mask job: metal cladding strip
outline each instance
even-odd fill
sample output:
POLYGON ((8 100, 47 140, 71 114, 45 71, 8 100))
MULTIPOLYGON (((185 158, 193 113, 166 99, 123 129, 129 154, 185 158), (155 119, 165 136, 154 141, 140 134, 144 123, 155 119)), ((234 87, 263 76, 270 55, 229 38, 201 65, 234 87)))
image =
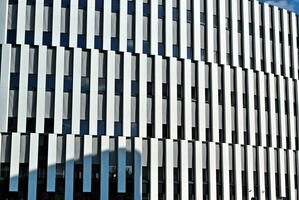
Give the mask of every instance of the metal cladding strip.
POLYGON ((16 44, 25 44, 25 32, 26 14, 26 0, 19 0, 17 6, 17 13, 16 36, 16 44))
MULTIPOLYGON (((89 111, 89 134, 92 135, 97 135, 97 131, 98 113, 98 79, 99 69, 98 65, 99 61, 99 53, 97 50, 93 49, 92 48, 90 55, 90 82, 89 111)), ((108 67, 111 68, 115 68, 113 67, 108 67)))
POLYGON ((219 114, 218 95, 218 68, 217 64, 212 63, 211 65, 210 63, 211 69, 211 110, 212 128, 212 141, 214 142, 218 142, 219 140, 219 114))
POLYGON ((179 32, 179 46, 180 52, 179 50, 180 56, 180 57, 184 59, 187 58, 187 1, 179 1, 179 27, 180 25, 179 32))
MULTIPOLYGON (((296 181, 298 184, 299 178, 299 173, 298 175, 299 167, 299 152, 297 149, 295 152, 296 155, 294 156, 296 156, 295 163, 296 161, 295 166, 296 166, 295 169, 297 173, 296 174, 296 181)), ((298 200, 299 195, 299 191, 297 188, 297 194, 296 195, 298 200)))
MULTIPOLYGON (((218 9, 218 11, 219 19, 218 17, 219 23, 219 59, 220 57, 219 62, 220 64, 225 65, 226 63, 227 54, 226 53, 226 24, 225 7, 225 1, 221 0, 218 0, 218 4, 220 9, 218 9)), ((194 13, 199 13, 200 15, 200 12, 196 12, 194 13)), ((199 8, 198 10, 200 10, 199 8)), ((199 26, 200 28, 200 25, 199 26)))
POLYGON ((69 28, 69 47, 77 47, 78 29, 78 4, 79 6, 78 0, 74 0, 70 1, 70 8, 69 15, 70 19, 69 28))
POLYGON ((293 200, 297 199, 296 198, 295 180, 294 177, 295 173, 294 168, 295 167, 294 162, 294 154, 293 150, 289 149, 287 151, 288 170, 288 184, 289 188, 288 195, 288 199, 293 200))
POLYGON ((119 1, 120 6, 119 17, 119 51, 124 52, 128 51, 127 50, 127 17, 128 13, 127 8, 128 2, 126 1, 119 1))
POLYGON ((277 130, 278 132, 276 121, 275 101, 275 88, 276 90, 275 83, 274 78, 275 78, 273 74, 268 74, 268 84, 269 98, 269 102, 270 122, 271 143, 271 147, 277 147, 277 130))
POLYGON ((189 171, 188 162, 188 141, 186 140, 180 140, 180 176, 181 180, 180 189, 180 193, 181 199, 188 199, 189 197, 189 184, 185 184, 189 182, 188 175, 188 169, 189 171))
POLYGON ((205 63, 203 62, 197 62, 197 77, 198 75, 197 84, 197 93, 202 95, 198 95, 198 99, 197 103, 198 109, 198 123, 199 137, 200 141, 204 141, 206 137, 206 128, 205 109, 205 67, 205 63))
POLYGON ((9 102, 10 80, 10 76, 11 56, 11 45, 7 44, 3 44, 2 46, 1 53, 1 58, 5 58, 6 59, 1 59, 1 63, 0 70, 1 70, 0 77, 0 108, 1 112, 0 119, 0 132, 7 132, 8 130, 8 122, 9 102))
POLYGON ((169 131, 170 135, 170 139, 177 139, 177 112, 178 114, 177 107, 177 66, 177 62, 176 58, 172 58, 174 57, 168 59, 170 64, 169 69, 169 93, 169 113, 170 111, 169 118, 170 129, 169 131))
POLYGON ((226 143, 222 143, 221 146, 221 174, 223 182, 222 183, 222 188, 223 200, 229 200, 230 198, 230 192, 229 173, 229 159, 230 161, 229 154, 229 145, 226 143))
POLYGON ((173 2, 171 1, 165 1, 165 55, 168 57, 172 57, 173 55, 173 32, 172 34, 173 28, 173 12, 172 14, 173 6, 173 2))
POLYGON ((55 67, 56 65, 55 76, 55 93, 54 112, 54 133, 62 133, 63 111, 63 106, 62 101, 63 103, 64 79, 64 68, 60 66, 64 66, 64 48, 62 47, 57 47, 56 50, 56 60, 55 67))
POLYGON ((75 151, 75 135, 73 134, 67 134, 66 137, 66 152, 65 171, 65 199, 73 199, 74 187, 74 169, 75 151))
POLYGON ((151 138, 150 141, 150 199, 153 200, 158 200, 158 162, 158 153, 159 155, 158 148, 158 139, 156 138, 151 138))
POLYGON ((115 52, 113 51, 107 51, 107 76, 107 91, 109 91, 106 95, 106 135, 113 136, 114 136, 114 117, 115 107, 114 109, 115 103, 115 52))
POLYGON ((95 45, 94 46, 95 30, 95 0, 88 0, 87 3, 87 18, 86 23, 87 21, 86 30, 86 48, 91 49, 93 49, 95 45))
MULTIPOLYGON (((192 22, 193 29, 192 30, 193 36, 192 34, 193 41, 192 39, 193 55, 193 59, 196 61, 200 61, 201 59, 201 55, 200 40, 201 36, 200 27, 200 1, 198 1, 194 0, 193 2, 192 0, 193 5, 193 9, 192 13, 193 17, 192 22)), ((169 2, 171 2, 170 0, 169 2)), ((167 28, 166 29, 167 31, 167 28)))
POLYGON ((295 122, 294 109, 294 83, 292 79, 291 78, 287 78, 286 80, 287 88, 287 109, 288 115, 287 120, 288 130, 289 148, 293 150, 297 149, 296 148, 296 142, 295 144, 296 138, 296 128, 294 122, 295 122))
POLYGON ((83 155, 84 153, 83 162, 83 192, 91 192, 92 176, 92 159, 93 155, 92 148, 92 135, 84 135, 84 150, 83 155))
POLYGON ((43 41, 43 24, 44 18, 43 20, 44 14, 44 0, 36 0, 35 6, 35 10, 34 29, 34 44, 37 45, 42 45, 43 41))
POLYGON ((150 3, 150 39, 150 54, 153 55, 158 55, 158 19, 158 0, 151 0, 150 3))
POLYGON ((73 76, 72 105, 72 119, 71 128, 72 134, 80 134, 80 117, 81 97, 81 64, 82 50, 78 48, 74 48, 73 53, 74 53, 73 60, 73 76))
MULTIPOLYGON (((249 40, 250 42, 249 35, 249 27, 248 25, 249 21, 248 4, 248 0, 242 0, 242 12, 242 40, 243 44, 242 48, 243 54, 243 64, 244 68, 250 69, 250 49, 249 40)), ((220 10, 222 10, 221 8, 220 10)))
POLYGON ((224 82, 223 80, 224 101, 224 124, 225 142, 227 143, 231 143, 232 141, 232 127, 231 104, 231 77, 230 71, 231 69, 229 65, 224 65, 223 68, 224 77, 223 75, 224 82))
POLYGON ((47 50, 46 46, 39 46, 38 51, 38 68, 37 81, 36 108, 36 127, 35 131, 38 133, 44 133, 45 116, 46 90, 46 69, 47 63, 46 65, 47 59, 47 50))
POLYGON ((17 126, 17 131, 20 132, 26 132, 27 113, 27 109, 28 83, 29 62, 29 46, 27 45, 21 45, 20 67, 19 78, 19 88, 18 99, 21 101, 18 101, 18 107, 17 126))
POLYGON ((292 50, 291 55, 293 55, 292 58, 292 65, 293 69, 292 73, 294 78, 297 79, 298 79, 298 56, 294 56, 294 55, 298 55, 297 42, 298 31, 297 26, 297 17, 295 13, 291 13, 291 34, 292 46, 292 50))
POLYGON ((213 1, 209 1, 209 0, 205 2, 206 8, 206 33, 210 33, 208 34, 206 34, 206 61, 210 63, 212 63, 214 60, 214 34, 211 34, 214 32, 213 23, 213 1))
POLYGON ((110 50, 111 44, 111 10, 112 0, 107 0, 103 1, 103 29, 102 27, 103 33, 103 50, 110 50))
POLYGON ((263 72, 259 71, 257 73, 258 94, 259 114, 259 120, 260 138, 260 142, 261 146, 266 146, 267 144, 267 135, 266 121, 265 102, 265 93, 266 95, 265 86, 265 77, 263 72))
POLYGON ((4 0, 0 1, 0 19, 1 23, 0 28, 0 44, 5 44, 7 40, 7 29, 8 21, 7 23, 8 19, 7 21, 8 15, 8 6, 9 0, 4 0))
POLYGON ((122 122, 123 127, 122 128, 123 136, 130 136, 131 134, 131 54, 126 52, 123 55, 123 94, 122 113, 123 117, 122 122))
POLYGON ((166 154, 167 156, 165 158, 165 176, 166 188, 165 190, 166 200, 173 200, 174 196, 174 177, 173 160, 173 150, 174 152, 173 145, 173 140, 171 139, 166 139, 165 144, 166 142, 166 154))
POLYGON ((101 152, 100 177, 100 199, 103 200, 108 200, 109 198, 109 136, 101 136, 101 152))
POLYGON ((195 167, 195 199, 197 200, 201 200, 203 196, 203 183, 202 166, 202 145, 201 141, 195 141, 195 161, 194 159, 195 167))
POLYGON ((280 75, 281 71, 281 54, 280 39, 280 35, 279 20, 280 20, 278 7, 274 6, 273 7, 273 33, 274 39, 273 43, 274 49, 273 56, 275 59, 274 58, 275 68, 275 75, 280 75))
POLYGON ((38 160, 39 142, 39 134, 35 133, 30 133, 30 137, 29 156, 29 164, 28 183, 28 199, 32 200, 36 199, 37 189, 37 183, 38 165, 38 160))
POLYGON ((56 178, 56 166, 57 148, 57 134, 49 134, 48 137, 48 151, 47 174, 47 192, 55 192, 56 178))
POLYGON ((257 146, 257 161, 258 165, 257 165, 258 183, 258 197, 260 200, 264 200, 265 198, 265 171, 264 166, 264 147, 260 146, 257 146))
MULTIPOLYGON (((295 94, 295 112, 298 113, 299 113, 299 82, 298 80, 294 80, 295 94)), ((296 126, 297 127, 299 127, 299 117, 296 117, 296 122, 295 120, 296 126)), ((298 133, 299 134, 297 130, 296 133, 295 132, 297 140, 296 143, 299 142, 299 137, 298 133)), ((299 196, 299 191, 298 194, 299 196)))
POLYGON ((238 38, 238 25, 237 12, 238 8, 237 4, 237 0, 231 0, 230 2, 231 18, 230 16, 231 32, 231 37, 235 39, 231 39, 231 50, 232 48, 231 55, 231 65, 234 66, 239 66, 238 59, 238 38))
POLYGON ((267 147, 268 153, 268 160, 269 178, 269 198, 271 199, 275 199, 276 197, 276 189, 275 170, 276 172, 275 165, 276 165, 275 160, 276 162, 275 155, 275 149, 273 147, 269 147, 268 149, 267 147))
POLYGON ((242 76, 243 78, 242 72, 242 68, 238 67, 236 68, 235 69, 236 74, 235 79, 237 84, 236 85, 236 124, 237 130, 238 144, 244 144, 244 122, 243 117, 244 119, 243 110, 243 83, 242 76))
POLYGON ((126 191, 126 137, 118 137, 117 140, 117 178, 117 192, 120 193, 125 193, 126 191))
POLYGON ((281 28, 282 34, 283 43, 282 41, 283 52, 282 50, 283 60, 284 73, 283 75, 287 77, 290 77, 290 57, 289 40, 289 22, 288 11, 284 9, 282 9, 282 30, 281 28))
POLYGON ((280 136, 280 140, 281 148, 286 149, 286 125, 285 104, 285 80, 282 76, 278 76, 278 91, 279 109, 279 118, 280 136))
POLYGON ((254 188, 254 183, 253 164, 252 159, 253 161, 253 153, 252 146, 250 145, 246 145, 246 171, 247 189, 247 193, 248 199, 250 199, 254 198, 254 193, 255 195, 254 188))
MULTIPOLYGON (((60 42, 61 24, 61 0, 53 0, 53 4, 52 26, 52 46, 60 46, 60 42)), ((71 22, 74 23, 72 18, 71 22)), ((70 34, 70 39, 72 35, 70 34)), ((75 23, 78 23, 76 20, 75 23)))
POLYGON ((184 104, 184 129, 185 139, 188 140, 192 140, 192 103, 191 78, 191 61, 185 59, 184 62, 184 104))
POLYGON ((234 144, 234 170, 235 188, 235 195, 236 199, 242 199, 242 166, 241 152, 241 148, 240 144, 234 144))
POLYGON ((270 73, 271 71, 271 67, 270 52, 270 24, 269 26, 270 20, 270 14, 269 9, 270 9, 268 4, 266 3, 264 3, 263 6, 263 33, 264 37, 263 41, 264 47, 264 69, 266 73, 270 73))
POLYGON ((142 53, 143 51, 143 16, 143 1, 141 0, 136 0, 135 3, 135 34, 134 32, 135 36, 134 40, 135 44, 135 52, 138 53, 142 53), (137 11, 139 12, 136 12, 137 11))
POLYGON ((154 106, 155 112, 154 117, 154 121, 155 127, 154 125, 155 138, 162 138, 162 117, 161 113, 163 105, 162 102, 162 57, 160 56, 155 56, 154 59, 154 106))
POLYGON ((134 140, 134 200, 142 200, 142 138, 138 137, 135 137, 134 140))
POLYGON ((279 191, 280 197, 286 197, 286 192, 285 175, 285 152, 284 152, 285 150, 281 148, 278 148, 278 169, 279 185, 279 191))
POLYGON ((18 192, 19 178, 19 170, 20 152, 20 147, 21 133, 12 133, 11 136, 11 148, 10 153, 11 151, 10 162, 10 169, 9 186, 9 192, 18 192))
POLYGON ((255 70, 259 71, 261 70, 260 53, 260 22, 259 24, 260 19, 260 15, 259 10, 260 12, 259 6, 259 2, 256 0, 254 0, 252 1, 253 5, 253 37, 254 41, 253 45, 254 49, 254 58, 255 70))
POLYGON ((139 120, 139 137, 144 138, 147 136, 147 111, 147 66, 147 56, 144 54, 140 54, 139 57, 139 82, 139 102, 138 100, 139 106, 139 116, 138 114, 139 120))
POLYGON ((209 183, 208 181, 209 187, 209 200, 215 200, 217 196, 216 173, 216 146, 214 142, 209 142, 208 145, 208 177, 209 183))

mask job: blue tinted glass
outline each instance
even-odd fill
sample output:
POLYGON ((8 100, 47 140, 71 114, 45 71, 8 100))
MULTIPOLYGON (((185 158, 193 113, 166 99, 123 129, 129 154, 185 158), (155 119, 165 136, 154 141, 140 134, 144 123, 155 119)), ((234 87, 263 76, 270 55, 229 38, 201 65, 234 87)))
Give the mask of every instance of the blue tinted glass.
POLYGON ((187 49, 187 57, 188 59, 192 59, 193 53, 192 49, 193 48, 189 47, 187 49))
POLYGON ((122 80, 120 79, 116 79, 115 82, 115 94, 122 94, 123 86, 122 80))
POLYGON ((51 32, 43 32, 43 45, 48 45, 49 47, 52 43, 52 37, 51 32))
POLYGON ((96 0, 95 8, 97 11, 101 11, 103 8, 103 0, 96 0))
POLYGON ((71 76, 64 76, 64 92, 71 92, 72 91, 73 83, 73 77, 71 76))
POLYGON ((49 91, 53 91, 55 88, 55 76, 53 75, 47 75, 46 78, 46 90, 49 91))
POLYGON ((122 123, 120 122, 115 122, 114 125, 114 129, 115 133, 114 131, 115 136, 121 136, 122 134, 122 123))
POLYGON ((87 77, 82 77, 81 80, 81 92, 84 93, 88 93, 89 91, 90 86, 89 82, 89 78, 87 77))
POLYGON ((19 74, 17 73, 11 73, 10 76, 10 90, 18 90, 19 86, 19 74))
POLYGON ((115 13, 119 11, 120 6, 119 1, 121 0, 112 0, 112 12, 116 12, 115 13))
POLYGON ((105 93, 106 91, 106 80, 101 78, 100 80, 99 78, 98 87, 98 93, 105 93))
POLYGON ((62 7, 69 7, 70 5, 70 0, 62 0, 62 7))
POLYGON ((61 128, 63 128, 62 132, 66 134, 71 133, 71 120, 67 119, 63 119, 63 127, 61 128))
POLYGON ((26 31, 25 34, 25 44, 34 44, 34 32, 32 31, 26 31))
POLYGON ((132 122, 131 125, 131 133, 132 137, 137 137, 138 135, 138 123, 134 122, 132 122))
POLYGON ((87 120, 80 120, 80 134, 83 134, 81 135, 86 134, 89 132, 89 121, 87 120))
POLYGON ((178 57, 178 46, 177 45, 173 45, 173 57, 178 57))
POLYGON ((206 52, 205 49, 201 49, 201 61, 205 61, 206 56, 206 52))
POLYGON ((158 54, 163 56, 165 53, 165 48, 163 43, 158 43, 158 54))
POLYGON ((192 22, 192 13, 189 9, 187 12, 187 22, 190 23, 192 22))
POLYGON ((79 0, 79 8, 82 9, 87 7, 87 0, 79 0))
POLYGON ((53 0, 44 0, 44 5, 47 6, 52 6, 53 4, 53 0))
POLYGON ((78 39, 77 44, 78 42, 77 46, 80 48, 85 48, 86 44, 86 35, 78 35, 78 39))
POLYGON ((143 53, 145 54, 149 54, 150 52, 150 50, 149 41, 143 41, 143 53))
POLYGON ((128 39, 127 42, 127 51, 130 52, 134 52, 134 41, 130 39, 128 39))
POLYGON ((173 20, 176 21, 180 18, 177 16, 179 16, 178 12, 179 13, 177 8, 173 8, 173 20))
POLYGON ((138 82, 136 81, 132 81, 131 84, 131 96, 137 96, 138 95, 138 91, 139 87, 138 86, 138 82))
POLYGON ((145 16, 149 16, 150 14, 150 5, 148 3, 144 3, 143 6, 143 15, 145 16))
POLYGON ((129 1, 128 4, 128 12, 129 14, 133 14, 135 11, 135 2, 133 1, 129 1))
POLYGON ((67 33, 61 33, 60 41, 60 45, 66 47, 68 47, 69 43, 69 34, 67 33))
POLYGON ((7 43, 16 43, 16 30, 8 30, 7 33, 7 43))
POLYGON ((112 38, 111 39, 111 50, 118 51, 119 47, 119 39, 115 37, 114 37, 112 38))
POLYGON ((35 74, 29 74, 28 81, 28 90, 31 91, 36 91, 37 87, 37 75, 35 74))
POLYGON ((95 49, 102 49, 102 47, 103 41, 101 36, 95 36, 95 49))
POLYGON ((98 120, 97 126, 98 134, 101 135, 105 134, 105 121, 101 120, 98 120))
POLYGON ((165 14, 164 13, 164 6, 163 5, 159 5, 158 8, 158 16, 159 18, 163 18, 165 14))

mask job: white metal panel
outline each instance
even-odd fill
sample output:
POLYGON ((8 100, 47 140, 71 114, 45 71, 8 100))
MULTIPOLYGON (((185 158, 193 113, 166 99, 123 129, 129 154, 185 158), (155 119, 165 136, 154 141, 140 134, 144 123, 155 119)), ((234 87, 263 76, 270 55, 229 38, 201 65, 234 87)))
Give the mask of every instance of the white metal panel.
POLYGON ((193 1, 193 13, 192 11, 193 16, 192 23, 193 21, 192 27, 193 25, 193 30, 192 28, 193 34, 193 45, 192 43, 193 49, 193 59, 197 61, 199 61, 201 58, 200 37, 201 39, 200 24, 200 12, 196 12, 196 11, 200 11, 200 1, 193 1))
POLYGON ((270 124, 271 142, 271 146, 274 147, 278 146, 277 145, 277 140, 276 136, 277 130, 276 120, 275 103, 275 89, 274 75, 272 74, 268 74, 268 79, 269 85, 268 89, 269 93, 269 100, 270 124))
POLYGON ((147 58, 145 54, 140 54, 139 57, 139 137, 143 138, 147 136, 147 131, 146 133, 147 125, 147 68, 144 66, 147 66, 147 58))
POLYGON ((257 149, 257 159, 258 167, 257 171, 258 177, 258 198, 262 200, 266 199, 265 198, 265 182, 264 163, 264 147, 260 146, 258 146, 257 149))
POLYGON ((217 142, 219 141, 219 116, 218 95, 218 68, 217 64, 212 63, 210 66, 211 72, 211 109, 212 129, 212 141, 217 142))
POLYGON ((207 58, 206 61, 212 63, 214 60, 214 34, 211 34, 214 32, 213 23, 213 1, 206 1, 206 32, 210 34, 205 34, 207 35, 206 42, 206 53, 207 51, 206 58, 207 58))
POLYGON ((78 0, 73 0, 71 1, 70 2, 70 14, 69 31, 69 47, 77 47, 77 43, 78 25, 78 4, 79 6, 78 0))
POLYGON ((10 72, 11 52, 11 45, 3 44, 2 46, 1 53, 1 57, 6 59, 1 59, 1 66, 0 71, 1 69, 0 78, 0 108, 1 112, 0 119, 0 132, 7 132, 8 130, 8 121, 9 103, 9 99, 10 79, 10 72))
POLYGON ((150 53, 153 55, 158 55, 158 19, 158 0, 151 0, 150 3, 150 39, 150 53))
POLYGON ((28 82, 29 62, 29 46, 26 45, 22 45, 21 48, 20 68, 19 81, 19 90, 18 99, 22 101, 18 101, 18 108, 17 127, 17 131, 20 132, 26 132, 26 128, 27 110, 27 100, 28 86, 28 82))
POLYGON ((106 0, 104 1, 103 2, 103 50, 110 50, 111 42, 111 7, 112 3, 110 2, 113 0, 106 0))
POLYGON ((154 102, 155 108, 154 121, 155 127, 154 125, 155 133, 155 137, 158 138, 162 138, 162 117, 161 112, 163 107, 162 100, 162 57, 160 56, 155 56, 154 61, 154 88, 155 92, 154 93, 154 102))
MULTIPOLYGON (((298 175, 299 167, 299 152, 297 149, 296 151, 296 156, 295 154, 296 158, 296 159, 295 163, 296 161, 295 167, 296 165, 295 169, 297 173, 296 174, 296 180, 298 184, 299 178, 299 173, 298 175)), ((296 195, 298 200, 299 196, 299 191, 297 188, 297 194, 296 195)))
POLYGON ((244 126, 243 121, 244 123, 243 116, 243 89, 242 72, 242 68, 237 67, 235 73, 236 71, 236 82, 237 84, 235 85, 236 89, 236 123, 238 139, 238 144, 244 144, 244 126))
MULTIPOLYGON (((61 0, 53 0, 53 7, 52 12, 53 10, 52 21, 52 45, 55 46, 60 46, 60 41, 61 23, 61 0)), ((74 20, 73 18, 71 21, 74 20)), ((74 23, 74 21, 72 22, 73 23, 74 23)), ((77 24, 77 21, 75 21, 76 22, 77 24)), ((70 35, 71 37, 71 34, 70 35)), ((77 35, 76 36, 77 38, 77 35)))
POLYGON ((200 141, 201 141, 205 140, 206 136, 206 131, 205 108, 205 66, 204 62, 198 62, 197 65, 197 74, 198 78, 197 83, 197 93, 202 95, 198 95, 198 100, 197 104, 198 108, 198 125, 199 135, 200 141))
POLYGON ((126 138, 124 137, 118 137, 117 156, 117 190, 119 193, 123 193, 126 192, 126 138))
POLYGON ((296 198, 295 184, 294 175, 295 171, 294 170, 294 154, 293 150, 289 149, 287 151, 288 170, 288 184, 289 188, 288 195, 288 199, 293 200, 297 199, 296 198))
POLYGON ((295 13, 291 13, 291 34, 292 46, 292 50, 291 54, 293 55, 292 58, 292 65, 293 69, 292 74, 293 72, 293 77, 296 79, 298 79, 298 56, 294 56, 294 55, 298 55, 297 42, 298 33, 297 24, 297 17, 295 13))
POLYGON ((279 170, 278 168, 279 185, 278 188, 279 186, 279 191, 280 197, 286 197, 286 190, 285 186, 286 188, 285 181, 286 181, 285 178, 285 167, 286 169, 285 162, 284 153, 284 149, 280 148, 278 150, 278 166, 279 170))
MULTIPOLYGON (((254 98, 254 85, 252 84, 247 84, 247 93, 248 111, 248 126, 249 140, 249 144, 252 145, 256 144, 255 127, 255 117, 254 98)), ((253 71, 249 69, 248 71, 247 69, 247 83, 252 83, 254 82, 253 71)))
POLYGON ((115 94, 114 89, 115 91, 115 52, 113 51, 108 51, 107 54, 107 66, 110 66, 108 67, 107 68, 107 91, 109 91, 106 95, 106 135, 114 136, 114 109, 115 94))
POLYGON ((285 97, 285 87, 284 82, 285 82, 283 77, 282 76, 278 76, 278 90, 279 108, 279 118, 280 136, 280 141, 281 147, 285 149, 286 147, 286 126, 285 122, 286 118, 285 111, 285 101, 284 103, 285 97))
MULTIPOLYGON (((295 112, 298 113, 299 113, 299 84, 298 80, 295 79, 294 81, 294 85, 295 89, 294 88, 295 94, 295 112)), ((296 117, 296 127, 299 127, 299 117, 296 117)), ((298 132, 296 130, 296 134, 297 140, 296 142, 299 142, 298 132)), ((299 191, 298 194, 299 196, 299 191)))
POLYGON ((180 51, 179 51, 181 59, 182 58, 187 58, 187 1, 179 1, 179 23, 180 27, 179 29, 180 35, 179 33, 180 38, 179 41, 179 45, 180 51))
MULTIPOLYGON (((89 116, 89 134, 93 135, 97 135, 97 120, 98 112, 97 114, 98 108, 98 79, 99 69, 98 65, 99 59, 99 52, 93 49, 90 54, 90 89, 89 116)), ((108 68, 112 68, 114 67, 110 67, 108 68)))
POLYGON ((253 24, 253 32, 254 46, 253 44, 254 50, 254 59, 255 69, 259 71, 261 70, 260 61, 260 22, 259 24, 260 18, 260 14, 259 3, 257 0, 253 0, 255 1, 252 1, 253 5, 253 13, 254 17, 253 24))
POLYGON ((73 54, 74 52, 73 61, 73 81, 72 100, 72 124, 72 134, 80 134, 80 117, 81 97, 81 59, 82 53, 81 49, 77 48, 74 48, 73 54))
MULTIPOLYGON (((226 24, 225 9, 225 4, 226 2, 222 0, 218 0, 218 4, 220 9, 218 9, 219 18, 219 59, 220 57, 219 62, 220 64, 225 65, 226 63, 226 57, 227 59, 226 50, 226 24)), ((195 13, 197 13, 196 11, 195 13)))
POLYGON ((91 192, 92 176, 92 156, 93 158, 92 151, 92 135, 84 135, 84 146, 83 169, 83 192, 91 192))
POLYGON ((34 44, 37 45, 42 45, 43 29, 43 21, 44 13, 43 15, 44 7, 44 1, 42 0, 36 0, 35 9, 34 29, 34 44))
POLYGON ((36 199, 37 187, 37 182, 38 164, 38 154, 39 148, 38 150, 39 144, 39 134, 34 133, 30 133, 30 137, 29 158, 29 165, 28 184, 28 199, 36 199))
POLYGON ((232 141, 232 134, 231 109, 231 81, 230 66, 226 65, 223 66, 224 79, 223 83, 224 99, 224 124, 225 142, 227 143, 231 143, 232 141))
POLYGON ((25 44, 25 32, 26 14, 26 0, 20 0, 17 5, 18 9, 17 10, 17 14, 16 37, 16 43, 19 44, 25 44))
POLYGON ((74 187, 74 167, 75 149, 75 135, 73 134, 67 134, 66 137, 66 152, 65 171, 65 199, 73 199, 74 187))
POLYGON ((264 73, 259 71, 257 75, 258 75, 258 82, 257 82, 259 89, 259 100, 258 98, 259 106, 259 124, 260 130, 259 128, 260 134, 260 143, 262 146, 266 146, 267 145, 266 130, 266 121, 265 104, 265 80, 264 73))
POLYGON ((223 182, 222 185, 222 191, 221 191, 223 195, 223 200, 229 200, 230 198, 230 192, 229 173, 229 163, 230 159, 229 156, 229 147, 227 143, 222 143, 221 146, 221 173, 223 182))
POLYGON ((274 153, 275 149, 270 147, 269 149, 268 147, 268 162, 269 168, 268 166, 269 172, 269 198, 271 199, 275 199, 276 197, 276 190, 275 173, 276 169, 275 168, 276 163, 275 162, 275 155, 274 153))
POLYGON ((172 36, 173 36, 172 30, 173 22, 173 12, 172 14, 173 6, 173 2, 171 1, 165 1, 165 55, 168 57, 172 57, 173 55, 173 51, 172 53, 173 47, 173 40, 172 36))
POLYGON ((208 145, 208 162, 209 170, 208 174, 209 186, 209 199, 211 200, 215 200, 217 196, 216 178, 216 146, 214 142, 209 142, 208 145))
POLYGON ((169 110, 170 114, 169 117, 170 129, 169 131, 171 140, 172 139, 176 139, 177 137, 177 94, 177 62, 175 58, 170 58, 169 61, 170 65, 169 66, 169 89, 170 93, 169 98, 169 110))
POLYGON ((6 43, 7 35, 7 26, 8 10, 8 4, 9 0, 2 0, 0 3, 0 19, 1 23, 0 28, 0 44, 2 44, 6 43))
POLYGON ((242 37, 243 47, 242 51, 243 57, 243 64, 244 68, 250 69, 250 56, 249 33, 249 28, 248 24, 249 22, 248 5, 248 0, 242 0, 242 37))
POLYGON ((289 36, 288 27, 289 22, 288 11, 284 9, 282 9, 282 29, 281 27, 282 32, 282 36, 283 42, 282 41, 283 50, 282 52, 284 64, 284 72, 286 73, 282 74, 290 78, 290 60, 289 41, 289 36))
POLYGON ((49 134, 48 137, 48 154, 47 179, 47 192, 55 192, 56 178, 56 170, 57 144, 57 134, 49 134))
POLYGON ((180 140, 180 176, 181 174, 180 194, 182 199, 188 199, 189 197, 189 184, 185 184, 189 182, 188 175, 188 141, 186 140, 180 140))
POLYGON ((168 155, 165 158, 165 168, 166 174, 165 172, 166 188, 165 192, 166 198, 168 200, 172 200, 174 197, 174 178, 173 161, 173 140, 171 139, 166 139, 166 154, 164 155, 168 155))
POLYGON ((266 73, 270 73, 271 71, 270 50, 269 52, 270 48, 271 50, 270 45, 270 27, 269 22, 270 24, 269 16, 270 18, 269 12, 270 14, 269 9, 270 9, 268 4, 266 3, 264 3, 263 6, 263 31, 264 39, 263 37, 264 43, 263 41, 264 47, 264 68, 266 73))
POLYGON ((108 200, 109 198, 109 136, 101 136, 101 159, 100 174, 101 178, 100 185, 100 199, 103 200, 108 200))
POLYGON ((127 51, 127 11, 128 13, 127 8, 128 2, 126 1, 120 1, 119 4, 120 4, 119 21, 119 51, 123 51, 123 52, 127 51))
POLYGON ((138 137, 135 137, 134 140, 134 200, 142 200, 142 138, 138 137))
POLYGON ((153 200, 158 200, 158 153, 159 155, 158 148, 158 139, 154 138, 151 138, 150 141, 150 199, 153 200))
POLYGON ((135 10, 139 12, 135 12, 135 39, 134 37, 135 45, 135 52, 138 53, 142 53, 143 51, 142 44, 143 46, 143 1, 139 0, 135 1, 135 10))
POLYGON ((189 60, 184 60, 184 102, 184 129, 185 139, 188 140, 192 140, 192 109, 191 84, 191 61, 189 60))
POLYGON ((254 178, 253 169, 253 161, 252 163, 253 157, 253 152, 252 147, 251 145, 247 145, 246 148, 246 171, 247 189, 247 193, 248 199, 252 199, 253 198, 255 193, 254 190, 254 181, 253 176, 254 178))
POLYGON ((273 55, 275 59, 274 58, 275 68, 275 74, 277 75, 281 73, 281 69, 280 67, 281 63, 280 42, 280 37, 279 24, 279 20, 280 20, 278 7, 274 6, 273 9, 273 32, 274 40, 273 44, 274 48, 274 55, 273 55))
POLYGON ((123 136, 130 136, 131 134, 131 54, 126 52, 126 53, 122 54, 124 55, 123 59, 123 103, 122 108, 123 106, 123 113, 122 111, 123 117, 122 121, 123 123, 123 127, 122 132, 123 130, 123 136))
POLYGON ((201 200, 203 196, 203 185, 202 168, 202 145, 201 141, 195 141, 195 199, 197 200, 201 200))
POLYGON ((87 10, 86 33, 86 48, 93 49, 95 45, 94 46, 95 30, 95 0, 88 0, 87 3, 87 10))
POLYGON ((242 199, 242 166, 241 152, 241 148, 240 144, 234 144, 234 169, 235 187, 235 198, 238 199, 242 199))
POLYGON ((295 134, 296 130, 294 122, 295 122, 294 115, 294 88, 293 81, 291 78, 287 78, 287 94, 287 102, 288 108, 287 106, 288 112, 288 119, 287 117, 288 123, 287 122, 288 128, 288 134, 289 144, 290 149, 296 149, 296 145, 295 140, 296 142, 295 134))
POLYGON ((238 10, 237 1, 238 0, 231 0, 230 3, 231 15, 230 19, 231 27, 231 38, 233 38, 231 41, 231 65, 234 66, 239 66, 238 63, 238 27, 237 10, 238 10))
POLYGON ((54 112, 54 133, 62 133, 62 125, 63 119, 62 121, 63 113, 63 103, 62 105, 63 99, 63 94, 64 72, 64 68, 60 66, 64 66, 64 48, 62 47, 57 47, 56 50, 56 60, 55 67, 56 65, 55 76, 55 93, 54 112))
POLYGON ((12 192, 16 192, 18 191, 19 179, 19 170, 20 152, 20 147, 21 133, 12 133, 11 136, 11 149, 10 166, 10 170, 9 187, 9 191, 12 192))

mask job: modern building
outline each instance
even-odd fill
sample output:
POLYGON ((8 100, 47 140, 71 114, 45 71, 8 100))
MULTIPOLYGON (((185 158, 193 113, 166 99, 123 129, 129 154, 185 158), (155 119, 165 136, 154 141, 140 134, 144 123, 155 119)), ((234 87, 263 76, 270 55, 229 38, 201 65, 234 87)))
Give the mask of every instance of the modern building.
POLYGON ((110 199, 159 200, 274 199, 299 199, 299 114, 298 43, 299 17, 293 13, 255 0, 0 0, 0 199, 110 199))

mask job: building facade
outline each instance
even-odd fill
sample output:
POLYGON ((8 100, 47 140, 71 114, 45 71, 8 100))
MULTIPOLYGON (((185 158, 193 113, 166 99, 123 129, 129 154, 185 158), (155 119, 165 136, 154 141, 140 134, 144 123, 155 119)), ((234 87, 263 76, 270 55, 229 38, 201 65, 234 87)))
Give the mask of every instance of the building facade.
POLYGON ((102 199, 166 200, 267 199, 299 199, 299 115, 298 43, 299 17, 293 13, 255 0, 0 0, 0 199, 102 199))

